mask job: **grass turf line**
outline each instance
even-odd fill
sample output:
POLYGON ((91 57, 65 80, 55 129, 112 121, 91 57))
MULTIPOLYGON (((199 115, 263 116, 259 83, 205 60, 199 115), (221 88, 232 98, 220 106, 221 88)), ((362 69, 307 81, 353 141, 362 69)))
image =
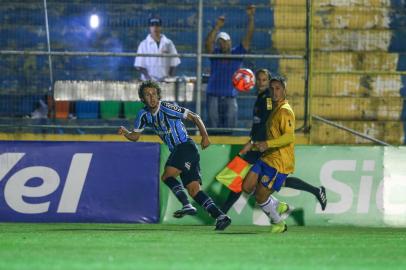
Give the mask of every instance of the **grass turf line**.
POLYGON ((175 269, 179 270, 210 269, 232 270, 239 269, 377 269, 406 269, 406 229, 345 227, 290 227, 286 234, 271 234, 267 226, 230 226, 225 232, 214 232, 212 226, 200 226, 137 224, 60 224, 0 223, 0 269, 146 269, 175 269))

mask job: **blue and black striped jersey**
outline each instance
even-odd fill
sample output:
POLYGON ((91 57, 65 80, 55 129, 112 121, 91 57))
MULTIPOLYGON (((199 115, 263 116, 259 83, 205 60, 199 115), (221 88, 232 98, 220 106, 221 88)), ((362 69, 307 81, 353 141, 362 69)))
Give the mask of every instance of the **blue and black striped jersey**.
POLYGON ((186 142, 190 139, 188 135, 185 127, 181 119, 186 119, 188 114, 189 110, 171 103, 160 101, 158 109, 155 113, 151 113, 146 106, 138 112, 134 125, 134 132, 142 132, 146 126, 152 127, 155 132, 169 148, 170 151, 173 151, 175 146, 182 143, 186 142))

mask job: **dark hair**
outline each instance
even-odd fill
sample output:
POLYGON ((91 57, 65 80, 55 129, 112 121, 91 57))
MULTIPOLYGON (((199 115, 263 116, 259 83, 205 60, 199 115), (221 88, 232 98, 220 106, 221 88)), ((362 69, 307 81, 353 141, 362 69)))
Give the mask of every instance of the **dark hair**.
POLYGON ((271 74, 269 70, 265 68, 264 68, 257 70, 255 73, 255 77, 257 78, 260 73, 264 73, 268 75, 268 79, 271 80, 271 74))
POLYGON ((142 83, 139 87, 138 91, 138 95, 141 101, 143 102, 144 98, 144 89, 149 88, 155 88, 157 91, 158 97, 160 100, 161 96, 161 89, 158 83, 150 80, 149 80, 142 82, 142 83))
POLYGON ((281 75, 278 75, 274 74, 276 75, 272 75, 270 79, 270 84, 273 81, 277 81, 281 83, 284 89, 285 87, 286 89, 287 83, 286 78, 281 75))

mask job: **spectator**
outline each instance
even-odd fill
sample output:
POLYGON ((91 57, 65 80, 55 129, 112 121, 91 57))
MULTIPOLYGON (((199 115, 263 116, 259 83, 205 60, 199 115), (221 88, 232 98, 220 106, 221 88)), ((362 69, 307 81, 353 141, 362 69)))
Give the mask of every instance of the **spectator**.
MULTIPOLYGON (((163 81, 167 77, 175 75, 175 67, 180 64, 180 59, 177 57, 142 57, 140 56, 135 58, 134 67, 141 72, 141 80, 146 80, 163 81)), ((173 42, 161 33, 162 20, 157 17, 150 17, 148 22, 150 33, 140 44, 138 47, 137 53, 176 54, 178 53, 173 42)))
MULTIPOLYGON (((241 67, 243 58, 210 58, 210 76, 207 88, 208 124, 211 127, 224 127, 229 128, 236 127, 238 109, 236 96, 238 92, 233 88, 231 80, 233 74, 237 69, 241 67)), ((233 48, 230 36, 225 32, 219 32, 225 22, 224 15, 218 18, 214 27, 207 36, 205 45, 207 53, 222 54, 246 54, 250 45, 254 31, 254 22, 255 6, 251 5, 247 7, 248 24, 246 34, 241 43, 233 48)))

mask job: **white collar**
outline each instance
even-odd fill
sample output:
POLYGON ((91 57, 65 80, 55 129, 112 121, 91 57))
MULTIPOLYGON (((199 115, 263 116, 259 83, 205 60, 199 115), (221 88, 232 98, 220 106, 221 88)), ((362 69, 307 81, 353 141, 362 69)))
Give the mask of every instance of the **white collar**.
MULTIPOLYGON (((147 41, 151 43, 156 43, 156 42, 152 37, 150 33, 147 37, 147 41)), ((166 39, 165 35, 161 34, 160 41, 160 43, 166 40, 166 39)))
POLYGON ((158 107, 155 113, 150 113, 154 116, 156 116, 159 112, 161 104, 161 100, 160 99, 158 106, 158 107))

